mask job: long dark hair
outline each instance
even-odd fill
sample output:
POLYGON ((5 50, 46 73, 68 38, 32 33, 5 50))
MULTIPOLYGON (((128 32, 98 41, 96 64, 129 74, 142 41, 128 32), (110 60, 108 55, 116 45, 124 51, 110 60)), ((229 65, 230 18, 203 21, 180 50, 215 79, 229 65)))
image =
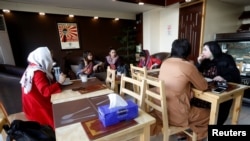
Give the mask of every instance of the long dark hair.
POLYGON ((92 52, 88 51, 85 51, 83 54, 83 59, 87 61, 87 63, 93 62, 93 59, 91 60, 88 59, 88 55, 92 55, 93 56, 92 52))
POLYGON ((215 59, 221 56, 223 53, 219 44, 217 43, 219 42, 213 41, 210 41, 206 42, 202 45, 204 46, 208 46, 208 47, 210 51, 213 55, 213 56, 215 59))

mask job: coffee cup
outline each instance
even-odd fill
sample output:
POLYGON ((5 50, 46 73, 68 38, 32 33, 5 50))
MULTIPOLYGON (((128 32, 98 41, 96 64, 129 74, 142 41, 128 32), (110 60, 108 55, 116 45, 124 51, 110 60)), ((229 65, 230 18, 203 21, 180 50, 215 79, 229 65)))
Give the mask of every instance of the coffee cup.
POLYGON ((70 78, 66 78, 65 81, 66 82, 70 82, 70 78))
POLYGON ((87 78, 88 80, 87 75, 83 74, 82 74, 80 76, 82 82, 87 82, 87 78))

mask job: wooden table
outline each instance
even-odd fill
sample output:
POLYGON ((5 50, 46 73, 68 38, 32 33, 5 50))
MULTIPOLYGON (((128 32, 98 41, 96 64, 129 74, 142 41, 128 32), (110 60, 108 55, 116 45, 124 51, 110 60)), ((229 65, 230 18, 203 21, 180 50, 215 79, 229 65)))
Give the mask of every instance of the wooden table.
POLYGON ((147 78, 154 80, 158 80, 159 73, 160 69, 153 69, 151 70, 147 70, 147 78))
POLYGON ((101 84, 106 85, 98 79, 94 77, 95 78, 88 78, 88 81, 83 83, 80 79, 72 80, 73 84, 65 86, 62 88, 62 92, 60 93, 53 94, 51 97, 51 101, 53 104, 58 103, 70 101, 79 99, 84 98, 85 98, 102 95, 106 93, 112 93, 113 91, 109 89, 108 88, 95 91, 87 93, 88 94, 81 94, 80 92, 72 90, 82 87, 86 87, 91 86, 98 84, 101 84))
MULTIPOLYGON (((123 141, 132 139, 139 136, 140 137, 140 141, 150 141, 150 125, 154 123, 155 121, 155 119, 154 118, 143 111, 141 110, 139 110, 139 115, 135 120, 138 124, 135 125, 113 133, 100 138, 93 140, 96 141, 123 141)), ((59 141, 90 141, 87 134, 86 133, 80 122, 79 122, 77 123, 76 123, 61 127, 55 129, 56 135, 56 140, 59 141)))
POLYGON ((233 104, 231 110, 232 118, 231 123, 233 124, 237 124, 238 122, 239 115, 241 108, 243 95, 245 89, 249 88, 249 86, 233 83, 229 83, 228 82, 229 86, 234 87, 233 89, 229 89, 226 91, 222 93, 218 94, 211 92, 211 88, 207 91, 201 91, 194 88, 193 89, 194 93, 194 97, 210 102, 211 104, 210 119, 209 124, 216 124, 217 122, 218 113, 219 109, 219 104, 225 101, 227 101, 231 99, 233 99, 233 104))
MULTIPOLYGON (((66 112, 67 114, 67 109, 70 109, 62 106, 59 104, 67 103, 66 107, 72 107, 74 108, 78 106, 73 106, 75 104, 68 104, 71 102, 86 103, 84 102, 79 102, 79 100, 84 100, 104 96, 109 93, 113 93, 113 91, 108 89, 100 90, 88 93, 82 94, 77 91, 73 91, 72 88, 78 87, 82 87, 83 85, 87 86, 88 85, 89 86, 101 83, 96 78, 88 80, 86 84, 80 84, 83 83, 79 80, 71 81, 74 83, 64 88, 62 92, 57 94, 52 95, 51 99, 54 112, 53 110, 54 117, 57 116, 57 118, 55 119, 55 123, 59 123, 58 122, 58 115, 54 115, 59 112, 54 110, 56 109, 63 110, 64 114, 60 115, 61 116, 65 115, 66 112)), ((141 141, 149 141, 150 139, 150 125, 154 123, 155 122, 155 118, 154 118, 148 114, 143 111, 139 109, 139 115, 138 117, 134 119, 137 123, 137 124, 131 126, 112 133, 99 138, 95 139, 95 141, 106 140, 118 141, 129 140, 139 136, 140 140, 141 141)), ((90 140, 87 134, 82 125, 82 122, 79 121, 72 124, 68 124, 64 126, 59 125, 61 126, 56 127, 55 132, 57 141, 88 141, 90 140)), ((62 119, 62 117, 59 117, 59 119, 63 120, 62 119)))

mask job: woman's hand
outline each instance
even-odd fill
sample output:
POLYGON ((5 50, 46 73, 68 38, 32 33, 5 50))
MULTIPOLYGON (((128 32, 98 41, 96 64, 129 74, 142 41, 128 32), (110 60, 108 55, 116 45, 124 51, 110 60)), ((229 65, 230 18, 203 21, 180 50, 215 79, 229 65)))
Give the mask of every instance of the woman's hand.
POLYGON ((64 73, 60 73, 58 83, 63 84, 65 82, 66 76, 64 73))
POLYGON ((225 81, 225 79, 224 78, 220 76, 217 76, 213 78, 213 81, 225 81))
POLYGON ((93 69, 94 72, 97 71, 99 65, 98 64, 94 66, 93 69))
POLYGON ((94 66, 93 65, 93 70, 94 72, 98 70, 98 67, 103 65, 103 63, 101 62, 99 63, 94 66))
POLYGON ((197 59, 197 62, 200 64, 205 58, 203 54, 200 54, 197 59))

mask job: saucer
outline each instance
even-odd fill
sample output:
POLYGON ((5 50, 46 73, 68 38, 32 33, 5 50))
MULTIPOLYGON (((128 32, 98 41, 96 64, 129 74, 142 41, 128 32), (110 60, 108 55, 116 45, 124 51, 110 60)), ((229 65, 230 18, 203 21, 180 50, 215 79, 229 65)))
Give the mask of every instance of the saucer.
POLYGON ((73 83, 74 82, 68 81, 64 81, 66 82, 62 83, 62 85, 69 85, 73 83))
POLYGON ((205 77, 206 81, 208 82, 212 82, 213 80, 213 79, 205 77))

